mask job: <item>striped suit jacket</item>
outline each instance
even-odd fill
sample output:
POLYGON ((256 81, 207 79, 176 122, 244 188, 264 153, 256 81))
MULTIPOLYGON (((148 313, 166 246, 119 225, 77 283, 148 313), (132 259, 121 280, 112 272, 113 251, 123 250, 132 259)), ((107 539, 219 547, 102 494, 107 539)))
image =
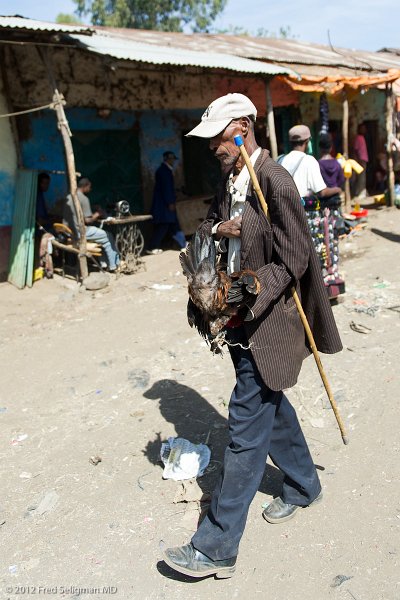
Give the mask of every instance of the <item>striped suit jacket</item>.
MULTIPOLYGON (((270 212, 271 225, 268 221, 253 190, 249 188, 242 220, 241 239, 241 268, 255 270, 261 282, 261 291, 251 309, 255 319, 244 323, 257 367, 266 385, 273 390, 281 390, 292 386, 296 383, 303 361, 311 352, 301 320, 291 293, 291 287, 295 285, 315 339, 318 350, 324 353, 335 353, 343 349, 323 280, 319 260, 315 251, 305 214, 296 186, 291 176, 285 169, 270 158, 268 151, 263 149, 255 165, 255 170, 270 212)), ((199 226, 211 234, 212 225, 230 218, 229 196, 226 191, 226 178, 209 211, 206 220, 199 226)))

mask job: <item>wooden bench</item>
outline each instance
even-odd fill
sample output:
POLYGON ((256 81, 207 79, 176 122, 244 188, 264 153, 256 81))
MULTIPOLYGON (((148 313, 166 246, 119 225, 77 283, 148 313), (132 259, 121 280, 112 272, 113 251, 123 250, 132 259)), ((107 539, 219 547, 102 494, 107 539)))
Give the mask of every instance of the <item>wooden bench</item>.
MULTIPOLYGON (((76 255, 76 256, 80 254, 80 250, 77 246, 77 241, 73 234, 72 230, 69 227, 62 223, 54 223, 53 226, 55 232, 58 239, 52 240, 52 244, 62 252, 62 270, 63 278, 65 275, 65 252, 69 252, 76 255)), ((102 246, 95 242, 87 242, 86 247, 86 256, 92 260, 101 271, 102 269, 96 258, 102 256, 102 246)))

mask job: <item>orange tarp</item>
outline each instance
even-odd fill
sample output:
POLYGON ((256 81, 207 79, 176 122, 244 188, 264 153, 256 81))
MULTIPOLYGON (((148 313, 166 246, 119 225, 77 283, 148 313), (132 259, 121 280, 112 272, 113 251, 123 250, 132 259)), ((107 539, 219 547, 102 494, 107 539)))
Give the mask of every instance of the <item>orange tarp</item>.
POLYGON ((312 76, 310 75, 302 76, 300 80, 293 76, 278 76, 278 79, 285 82, 295 91, 310 92, 325 92, 331 94, 336 94, 346 88, 355 90, 361 87, 373 87, 386 83, 393 82, 400 77, 400 70, 394 69, 389 69, 387 73, 378 75, 364 75, 360 77, 344 76, 339 77, 330 75, 326 76, 312 76))
MULTIPOLYGON (((256 78, 224 77, 220 76, 217 80, 215 88, 215 98, 233 92, 239 92, 249 96, 257 108, 259 117, 263 117, 266 113, 266 95, 265 82, 256 78)), ((274 77, 270 82, 271 95, 274 109, 282 106, 299 105, 299 97, 298 93, 274 77)))

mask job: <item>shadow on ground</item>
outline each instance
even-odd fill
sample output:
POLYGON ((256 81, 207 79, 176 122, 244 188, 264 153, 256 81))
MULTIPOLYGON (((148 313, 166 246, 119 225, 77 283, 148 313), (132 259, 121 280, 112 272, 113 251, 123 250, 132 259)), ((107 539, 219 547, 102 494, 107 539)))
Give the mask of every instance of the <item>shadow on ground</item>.
MULTIPOLYGON (((160 411, 165 420, 173 424, 178 437, 187 439, 194 443, 207 443, 211 450, 211 462, 204 475, 197 480, 203 492, 209 492, 213 490, 223 462, 224 451, 229 442, 228 424, 227 419, 220 414, 206 399, 193 389, 172 379, 164 379, 156 382, 143 394, 146 399, 159 400, 160 411)), ((274 467, 267 464, 259 490, 263 493, 276 496, 280 493, 282 485, 282 473, 274 467)), ((152 464, 160 464, 161 434, 157 434, 156 440, 149 440, 143 452, 152 464)))
POLYGON ((375 234, 388 240, 396 243, 400 243, 400 236, 399 234, 395 234, 391 232, 386 232, 375 228, 371 228, 370 231, 375 234))
MULTIPOLYGON (((193 389, 172 379, 164 379, 156 382, 143 394, 145 398, 159 401, 159 409, 165 420, 173 424, 176 432, 176 436, 187 439, 193 443, 207 443, 211 451, 211 461, 204 476, 197 480, 203 492, 212 491, 222 464, 224 450, 229 441, 227 420, 217 411, 212 407, 206 399, 193 389)), ((145 455, 151 463, 156 464, 160 463, 160 449, 162 441, 158 433, 156 439, 149 441, 144 450, 145 455)))

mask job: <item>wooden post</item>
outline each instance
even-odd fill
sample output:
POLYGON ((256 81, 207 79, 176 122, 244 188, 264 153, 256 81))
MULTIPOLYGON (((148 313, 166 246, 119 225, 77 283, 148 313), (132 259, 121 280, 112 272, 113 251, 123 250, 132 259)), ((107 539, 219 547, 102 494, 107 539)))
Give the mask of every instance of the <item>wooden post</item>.
POLYGON ((273 109, 272 98, 270 88, 270 80, 265 80, 266 101, 267 119, 268 131, 270 143, 271 151, 271 155, 274 160, 276 160, 278 156, 278 152, 276 135, 273 109))
POLYGON ((83 212, 78 198, 76 176, 75 162, 71 138, 71 133, 68 122, 65 115, 64 108, 65 100, 56 88, 53 98, 54 107, 57 115, 58 124, 64 144, 69 182, 70 193, 73 201, 74 207, 77 217, 79 228, 79 261, 81 277, 83 279, 88 276, 88 269, 86 255, 87 250, 86 239, 86 230, 83 212))
MULTIPOLYGON (((349 135, 348 137, 349 129, 349 105, 348 100, 347 93, 345 90, 342 105, 343 109, 342 124, 342 136, 343 154, 346 161, 349 157, 349 135)), ((351 207, 350 179, 345 178, 345 211, 350 213, 351 207)))
POLYGON ((387 142, 386 146, 387 162, 387 187, 388 191, 387 202, 387 206, 394 206, 395 192, 394 188, 395 184, 395 178, 393 164, 393 156, 391 138, 393 131, 393 101, 392 84, 387 82, 385 91, 386 97, 386 122, 387 142))
POLYGON ((65 99, 58 91, 53 71, 48 49, 37 46, 38 52, 46 69, 50 84, 53 89, 53 102, 57 117, 59 129, 63 139, 68 175, 70 192, 75 210, 79 228, 79 261, 81 280, 88 276, 88 269, 86 255, 87 250, 86 241, 86 228, 82 208, 77 195, 77 188, 75 162, 71 139, 72 135, 69 126, 64 109, 65 99))
POLYGON ((79 227, 79 261, 81 277, 83 279, 88 276, 88 271, 86 255, 87 250, 86 237, 86 228, 82 208, 77 195, 77 187, 75 163, 74 155, 71 140, 71 133, 68 122, 65 115, 64 108, 65 100, 56 88, 53 98, 54 107, 57 115, 58 124, 63 140, 67 165, 70 192, 73 202, 79 227))

